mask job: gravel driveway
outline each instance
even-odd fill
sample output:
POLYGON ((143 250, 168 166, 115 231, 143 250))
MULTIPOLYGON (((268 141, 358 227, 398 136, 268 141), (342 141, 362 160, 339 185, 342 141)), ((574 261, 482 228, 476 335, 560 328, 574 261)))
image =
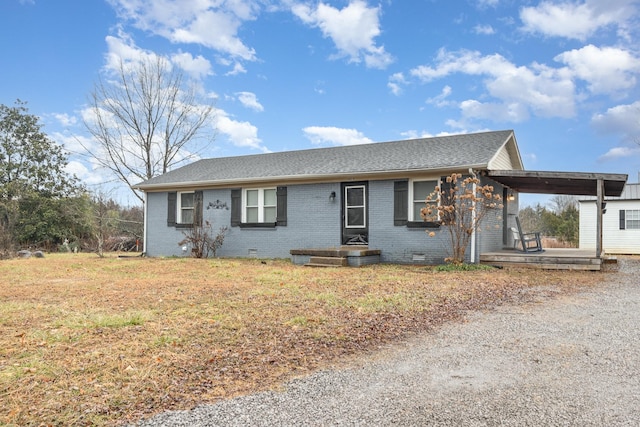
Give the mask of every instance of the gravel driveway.
POLYGON ((185 411, 165 413, 137 425, 142 426, 389 426, 640 426, 640 259, 621 259, 619 272, 589 292, 549 299, 541 297, 534 303, 517 306, 502 306, 493 311, 469 313, 464 323, 453 323, 395 346, 346 369, 324 371, 286 384, 282 391, 255 394, 185 411))

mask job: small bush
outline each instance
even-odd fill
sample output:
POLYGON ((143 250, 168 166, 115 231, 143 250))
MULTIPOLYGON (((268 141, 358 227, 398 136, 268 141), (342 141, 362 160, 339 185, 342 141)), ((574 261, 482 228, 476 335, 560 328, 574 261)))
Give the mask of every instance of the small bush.
POLYGON ((447 263, 448 264, 439 265, 434 267, 434 271, 445 272, 472 271, 485 271, 492 270, 495 268, 489 265, 479 264, 469 264, 463 263, 459 264, 447 263))

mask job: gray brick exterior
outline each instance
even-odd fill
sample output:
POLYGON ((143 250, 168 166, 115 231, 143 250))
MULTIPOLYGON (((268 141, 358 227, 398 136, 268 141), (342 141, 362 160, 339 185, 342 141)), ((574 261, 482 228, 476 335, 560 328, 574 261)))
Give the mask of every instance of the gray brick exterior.
MULTIPOLYGON (((287 225, 273 228, 251 228, 231 227, 231 209, 208 207, 210 203, 231 207, 231 189, 212 189, 203 191, 203 220, 212 222, 215 231, 225 225, 228 229, 224 243, 217 255, 224 257, 290 258, 290 249, 339 247, 341 243, 341 220, 340 183, 287 185, 287 225), (334 190, 338 196, 331 202, 329 196, 334 190)), ((394 180, 369 181, 369 248, 381 250, 381 261, 386 263, 421 264, 441 264, 446 256, 447 230, 440 230, 435 237, 429 237, 423 228, 412 228, 394 225, 394 180)), ((188 256, 177 243, 184 238, 183 229, 167 225, 167 213, 168 205, 166 192, 147 192, 147 232, 145 249, 148 256, 188 256)), ((496 215, 489 218, 490 222, 478 236, 476 248, 483 251, 503 248, 502 211, 497 209, 496 215)), ((496 190, 501 191, 501 187, 496 184, 496 190)))

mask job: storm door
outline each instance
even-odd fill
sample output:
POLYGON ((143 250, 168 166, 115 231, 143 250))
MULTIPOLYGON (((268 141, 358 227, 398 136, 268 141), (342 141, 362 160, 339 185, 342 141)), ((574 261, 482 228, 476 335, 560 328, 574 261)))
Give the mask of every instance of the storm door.
POLYGON ((368 187, 365 181, 360 183, 342 183, 342 198, 343 202, 342 217, 342 245, 368 245, 368 187))

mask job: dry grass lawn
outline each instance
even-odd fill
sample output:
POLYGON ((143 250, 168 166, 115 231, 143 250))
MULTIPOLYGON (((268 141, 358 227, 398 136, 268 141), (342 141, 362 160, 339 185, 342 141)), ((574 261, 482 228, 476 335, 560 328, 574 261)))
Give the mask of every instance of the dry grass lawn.
POLYGON ((311 269, 292 265, 288 261, 118 258, 99 258, 94 255, 60 254, 41 259, 20 259, 0 261, 0 425, 116 425, 134 421, 168 409, 183 409, 245 393, 276 387, 287 379, 342 362, 387 343, 457 318, 467 309, 489 308, 501 303, 522 301, 542 292, 569 292, 598 283, 603 273, 503 270, 451 273, 422 267, 379 265, 360 268, 311 269))

